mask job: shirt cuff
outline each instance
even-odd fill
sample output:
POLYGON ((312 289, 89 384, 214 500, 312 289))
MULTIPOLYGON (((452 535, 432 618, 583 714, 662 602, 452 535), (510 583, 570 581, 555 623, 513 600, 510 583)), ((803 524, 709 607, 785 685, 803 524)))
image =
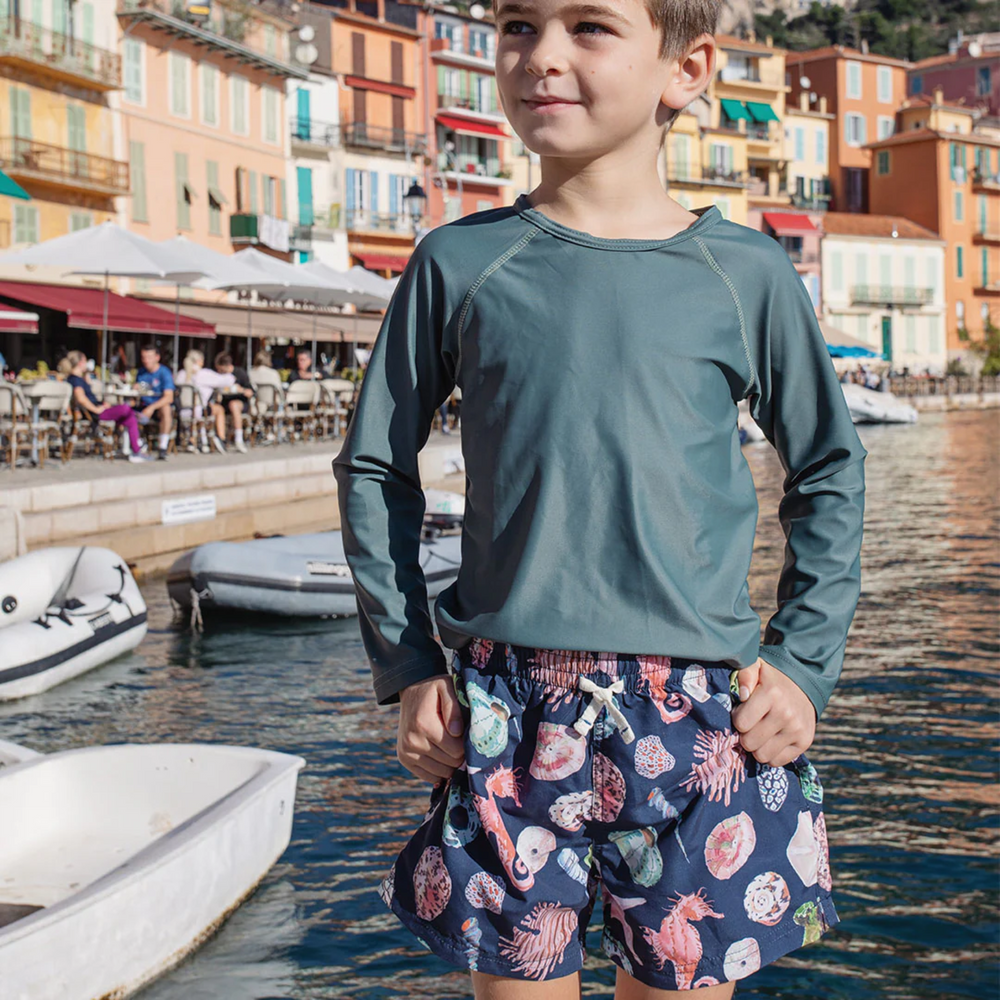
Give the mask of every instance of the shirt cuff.
POLYGON ((417 682, 448 673, 446 662, 443 653, 438 657, 431 659, 422 658, 408 661, 394 667, 382 669, 374 672, 374 688, 378 705, 382 706, 399 702, 399 691, 417 682))
POLYGON ((827 703, 832 692, 817 680, 815 671, 804 666, 781 645, 760 645, 758 655, 759 657, 786 675, 807 695, 814 707, 818 721, 827 703))

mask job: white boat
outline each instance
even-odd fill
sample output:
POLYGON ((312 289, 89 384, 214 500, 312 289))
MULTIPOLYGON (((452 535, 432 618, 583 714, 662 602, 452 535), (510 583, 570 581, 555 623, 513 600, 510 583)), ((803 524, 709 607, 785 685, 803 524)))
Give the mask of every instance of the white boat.
POLYGON ((111 550, 95 547, 55 547, 39 550, 0 564, 0 700, 10 700, 38 693, 107 662, 139 645, 147 630, 147 609, 138 587, 124 561, 111 550))
POLYGON ((37 755, 14 744, 0 743, 0 781, 0 816, 7 817, 0 845, 0 990, 3 1000, 89 1000, 128 997, 198 948, 253 890, 284 851, 290 839, 297 775, 304 762, 299 757, 256 749, 205 745, 116 745, 37 755))
MULTIPOLYGON (((357 611, 355 588, 346 559, 340 530, 297 536, 278 536, 241 542, 210 542, 177 559, 167 575, 169 597, 183 610, 192 612, 192 624, 198 625, 204 612, 221 609, 271 615, 315 617, 356 615, 357 611)), ((429 597, 435 597, 457 579, 461 555, 461 536, 426 537, 420 544, 420 558, 429 597)))
POLYGON ((911 405, 888 392, 875 391, 854 383, 840 383, 854 423, 916 423, 918 418, 918 411, 911 405))

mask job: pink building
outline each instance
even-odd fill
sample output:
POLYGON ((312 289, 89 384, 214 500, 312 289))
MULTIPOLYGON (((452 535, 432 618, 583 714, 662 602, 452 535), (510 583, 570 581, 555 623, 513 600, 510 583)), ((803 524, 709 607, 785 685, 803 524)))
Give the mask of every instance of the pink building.
POLYGON ((939 88, 946 100, 963 104, 967 107, 981 111, 984 116, 1000 119, 1000 33, 963 39, 960 31, 958 45, 954 52, 921 60, 908 69, 907 91, 909 96, 929 95, 939 88))

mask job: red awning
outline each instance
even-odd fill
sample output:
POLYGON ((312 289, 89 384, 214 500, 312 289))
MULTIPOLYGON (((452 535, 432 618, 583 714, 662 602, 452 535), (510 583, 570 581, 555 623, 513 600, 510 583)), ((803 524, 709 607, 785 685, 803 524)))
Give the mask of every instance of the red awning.
POLYGON ((806 215, 790 213, 765 212, 762 217, 777 235, 795 235, 818 234, 818 229, 806 215))
MULTIPOLYGON (((100 289, 5 281, 0 283, 0 298, 17 303, 55 310, 66 314, 68 326, 72 328, 99 330, 103 329, 105 292, 100 289)), ((109 292, 107 296, 108 328, 111 332, 144 334, 149 333, 173 334, 175 330, 175 317, 173 311, 156 307, 146 302, 109 292)), ((215 337, 214 327, 197 319, 187 316, 181 312, 178 328, 180 335, 211 339, 215 337)))
POLYGON ((511 138, 497 125, 491 123, 468 119, 448 114, 439 113, 436 117, 437 121, 446 127, 458 133, 476 136, 483 136, 498 139, 507 139, 511 138))
POLYGON ((38 317, 37 313, 19 311, 11 309, 0 309, 0 332, 9 333, 27 333, 34 334, 38 332, 38 317))
POLYGON ((394 271, 403 272, 410 258, 399 256, 353 252, 353 256, 357 258, 366 269, 376 271, 388 269, 394 271))

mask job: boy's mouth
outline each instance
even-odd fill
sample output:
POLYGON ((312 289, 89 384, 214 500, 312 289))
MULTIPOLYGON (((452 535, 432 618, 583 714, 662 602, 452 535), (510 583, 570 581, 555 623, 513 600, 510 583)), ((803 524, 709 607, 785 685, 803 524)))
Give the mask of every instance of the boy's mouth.
POLYGON ((559 98, 547 97, 548 98, 530 99, 523 101, 529 110, 537 113, 548 114, 563 110, 570 107, 576 106, 579 102, 559 98))

